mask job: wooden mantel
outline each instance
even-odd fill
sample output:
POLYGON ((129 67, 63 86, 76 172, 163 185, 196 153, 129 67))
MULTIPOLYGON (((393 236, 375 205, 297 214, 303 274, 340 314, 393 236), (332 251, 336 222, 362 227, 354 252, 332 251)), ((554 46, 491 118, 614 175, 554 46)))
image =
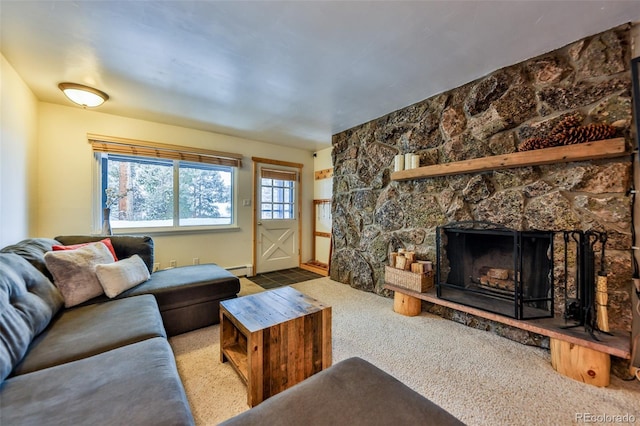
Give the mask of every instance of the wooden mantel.
POLYGON ((489 312, 476 308, 442 299, 437 297, 435 288, 423 293, 416 292, 393 284, 385 283, 384 288, 405 295, 476 316, 548 337, 553 338, 589 348, 604 353, 610 354, 620 358, 631 359, 630 337, 627 333, 619 332, 612 332, 612 336, 599 334, 599 340, 594 340, 586 333, 582 327, 576 328, 563 328, 564 322, 560 319, 549 318, 530 320, 520 320, 489 312))
POLYGON ((555 147, 473 159, 427 166, 391 173, 391 180, 400 181, 431 177, 453 175, 539 165, 568 162, 620 157, 627 154, 624 137, 565 146, 555 147))
POLYGON ((567 327, 562 321, 555 318, 548 318, 528 320, 519 320, 485 311, 481 309, 441 299, 437 295, 435 289, 420 293, 393 284, 385 283, 384 288, 394 291, 394 311, 400 314, 408 316, 415 316, 420 314, 422 300, 524 330, 549 337, 552 367, 559 373, 576 380, 600 387, 608 386, 610 382, 611 355, 626 359, 631 359, 629 334, 620 332, 613 332, 609 335, 605 334, 598 334, 598 340, 593 339, 588 333, 581 328, 567 327))

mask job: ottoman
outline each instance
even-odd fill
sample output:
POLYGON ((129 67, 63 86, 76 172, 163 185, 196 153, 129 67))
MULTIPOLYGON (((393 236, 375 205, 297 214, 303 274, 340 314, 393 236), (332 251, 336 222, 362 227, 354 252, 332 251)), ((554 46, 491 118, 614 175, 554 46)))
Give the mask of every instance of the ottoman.
POLYGON ((222 423, 221 426, 263 425, 303 425, 307 426, 334 425, 366 426, 379 425, 464 425, 460 421, 443 409, 414 391, 390 375, 361 358, 354 357, 343 361, 266 400, 260 404, 222 423))

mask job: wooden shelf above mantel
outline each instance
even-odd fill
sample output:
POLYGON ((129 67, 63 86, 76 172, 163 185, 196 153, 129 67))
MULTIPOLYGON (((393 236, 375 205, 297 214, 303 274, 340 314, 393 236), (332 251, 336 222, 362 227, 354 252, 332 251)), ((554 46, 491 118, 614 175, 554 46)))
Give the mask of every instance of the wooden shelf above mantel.
POLYGON ((565 146, 555 147, 473 159, 427 166, 391 173, 391 180, 400 181, 431 177, 463 174, 468 173, 489 171, 513 168, 548 164, 620 157, 627 154, 624 137, 565 146))

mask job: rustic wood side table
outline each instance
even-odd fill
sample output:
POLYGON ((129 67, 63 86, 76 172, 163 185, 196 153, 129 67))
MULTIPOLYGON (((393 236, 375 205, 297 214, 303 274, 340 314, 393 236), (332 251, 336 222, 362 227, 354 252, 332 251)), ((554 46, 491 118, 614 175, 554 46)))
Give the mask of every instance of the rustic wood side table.
POLYGON ((220 302, 220 334, 221 362, 228 361, 247 385, 248 404, 252 407, 331 365, 332 361, 331 330, 331 307, 326 305, 287 286, 273 290, 220 302))

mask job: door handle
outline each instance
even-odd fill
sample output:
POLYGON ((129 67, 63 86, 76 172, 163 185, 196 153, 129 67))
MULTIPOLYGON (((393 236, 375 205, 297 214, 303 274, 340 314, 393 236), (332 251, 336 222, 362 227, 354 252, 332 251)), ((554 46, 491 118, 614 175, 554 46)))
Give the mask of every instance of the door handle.
POLYGON ((257 222, 257 225, 262 225, 262 222, 257 222))

